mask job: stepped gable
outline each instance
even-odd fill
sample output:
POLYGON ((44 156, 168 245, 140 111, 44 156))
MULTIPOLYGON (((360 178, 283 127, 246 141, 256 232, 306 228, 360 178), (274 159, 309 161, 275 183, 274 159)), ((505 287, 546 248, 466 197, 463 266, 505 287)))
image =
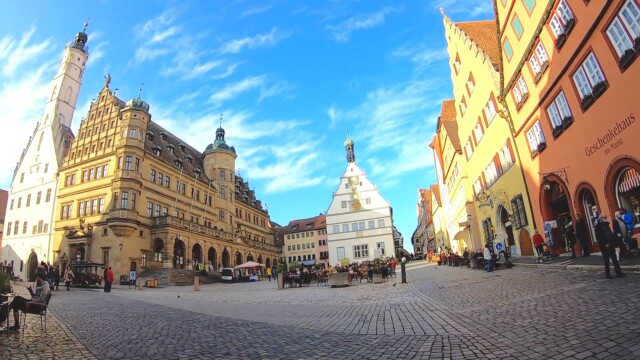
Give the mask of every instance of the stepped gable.
POLYGON ((440 124, 445 128, 453 146, 456 151, 461 151, 462 149, 458 134, 458 126, 456 121, 456 117, 455 100, 445 100, 442 104, 441 114, 439 118, 440 124))
POLYGON ((210 180, 206 175, 203 166, 203 161, 201 153, 184 142, 176 136, 169 132, 153 121, 149 121, 147 128, 147 135, 145 141, 145 151, 159 159, 172 166, 178 167, 176 161, 179 160, 183 163, 183 176, 188 176, 195 179, 195 175, 198 169, 200 173, 199 181, 207 185, 210 180), (160 156, 156 155, 154 150, 158 149, 162 152, 160 156), (173 154, 169 151, 173 147, 173 154))
POLYGON ((496 20, 487 20, 485 21, 461 22, 454 24, 459 28, 475 43, 480 47, 485 54, 490 58, 491 62, 495 69, 499 69, 500 61, 500 50, 498 44, 497 29, 496 20))
POLYGON ((257 210, 262 212, 266 214, 268 211, 262 207, 262 202, 256 198, 255 191, 249 188, 249 182, 244 180, 238 173, 235 177, 235 196, 237 201, 240 201, 245 204, 252 207, 257 210))
POLYGON ((442 206, 442 202, 441 202, 439 186, 438 184, 433 184, 435 185, 431 185, 431 192, 433 195, 436 201, 438 206, 442 206))
POLYGON ((64 125, 61 125, 61 130, 63 142, 63 159, 66 158, 70 150, 72 145, 75 138, 75 136, 73 133, 72 129, 64 125))

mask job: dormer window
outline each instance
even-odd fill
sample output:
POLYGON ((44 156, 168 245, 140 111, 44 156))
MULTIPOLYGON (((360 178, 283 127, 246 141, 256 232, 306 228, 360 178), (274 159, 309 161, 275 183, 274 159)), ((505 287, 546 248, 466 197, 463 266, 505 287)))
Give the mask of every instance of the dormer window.
POLYGON ((185 151, 185 147, 184 144, 180 144, 182 143, 178 144, 178 146, 179 150, 183 152, 185 151))
POLYGON ((166 146, 170 154, 174 154, 175 152, 175 148, 173 144, 167 144, 166 146))
POLYGON ((200 169, 196 169, 195 168, 194 173, 196 179, 200 179, 201 171, 200 169))
POLYGON ((176 159, 175 158, 174 163, 178 168, 182 168, 183 167, 183 163, 182 160, 178 159, 176 159))
POLYGON ((193 162, 193 157, 190 155, 188 155, 186 156, 188 163, 192 164, 193 162))
POLYGON ((164 141, 168 140, 167 139, 167 134, 164 132, 160 132, 161 139, 164 141))
POLYGON ((162 155, 162 151, 160 147, 158 146, 157 146, 153 148, 153 151, 156 156, 160 156, 162 155))
POLYGON ((149 140, 152 141, 154 140, 155 135, 153 131, 148 130, 147 133, 146 133, 149 140))

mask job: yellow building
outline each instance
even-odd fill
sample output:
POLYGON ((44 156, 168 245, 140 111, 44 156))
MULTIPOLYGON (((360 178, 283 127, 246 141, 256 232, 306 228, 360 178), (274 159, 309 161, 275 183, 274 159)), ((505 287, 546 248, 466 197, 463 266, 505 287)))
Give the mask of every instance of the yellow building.
POLYGON ((532 218, 527 190, 509 122, 500 117, 504 112, 498 102, 500 91, 500 53, 495 20, 453 23, 443 12, 444 22, 457 114, 456 119, 458 135, 463 150, 461 163, 465 163, 468 180, 462 183, 470 186, 459 187, 455 195, 451 197, 452 203, 460 203, 466 198, 466 212, 455 213, 450 226, 465 226, 462 238, 467 239, 469 234, 473 237, 473 247, 477 248, 487 243, 493 243, 499 251, 509 247, 513 254, 533 255, 530 234, 532 230, 530 223, 532 218))
POLYGON ((300 263, 313 264, 318 263, 324 266, 328 265, 328 249, 326 239, 326 216, 322 214, 315 217, 290 221, 288 225, 278 231, 283 235, 284 243, 282 247, 282 255, 287 263, 296 262, 300 263))
POLYGON ((110 76, 94 101, 75 138, 61 168, 56 213, 54 247, 61 264, 72 262, 104 263, 113 267, 115 275, 127 274, 130 269, 161 268, 191 268, 196 263, 211 264, 214 268, 231 266, 252 260, 269 266, 277 262, 280 250, 275 244, 268 213, 244 180, 235 173, 236 150, 225 143, 223 128, 216 129, 216 140, 201 153, 152 121, 149 105, 138 97, 125 103, 109 89, 110 76))

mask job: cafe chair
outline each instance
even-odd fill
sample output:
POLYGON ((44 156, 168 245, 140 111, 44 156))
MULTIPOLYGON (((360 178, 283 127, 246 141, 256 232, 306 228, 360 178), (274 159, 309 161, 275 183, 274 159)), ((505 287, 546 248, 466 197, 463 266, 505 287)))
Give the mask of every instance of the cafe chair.
POLYGON ((26 326, 26 322, 27 314, 40 315, 41 327, 42 328, 44 320, 44 325, 45 333, 47 328, 46 323, 46 318, 48 306, 52 294, 50 292, 45 298, 44 303, 35 302, 31 301, 26 303, 26 308, 22 313, 23 321, 22 319, 23 329, 23 333, 26 326))

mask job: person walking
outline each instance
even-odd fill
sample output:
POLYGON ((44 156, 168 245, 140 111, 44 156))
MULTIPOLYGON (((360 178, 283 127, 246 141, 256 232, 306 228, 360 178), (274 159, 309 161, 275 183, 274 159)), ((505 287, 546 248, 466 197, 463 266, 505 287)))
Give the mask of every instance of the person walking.
POLYGON ((590 252, 588 241, 588 229, 586 221, 578 214, 576 214, 575 219, 575 234, 581 246, 583 255, 581 256, 585 257, 589 256, 590 252))
POLYGON ((627 232, 627 228, 622 218, 622 215, 620 211, 616 211, 614 216, 613 227, 614 238, 616 243, 616 247, 615 249, 616 253, 616 257, 620 260, 624 259, 626 252, 627 232))
POLYGON ((489 245, 490 244, 486 243, 483 252, 483 256, 485 269, 488 273, 493 271, 493 260, 489 245))
POLYGON ((70 291, 70 285, 75 276, 70 265, 68 265, 67 268, 64 273, 63 278, 64 279, 67 291, 70 291))
POLYGON ((540 235, 537 229, 533 230, 535 232, 532 239, 533 241, 534 246, 538 255, 538 257, 542 257, 544 254, 544 246, 545 242, 544 238, 540 235))
POLYGON ((576 253, 575 249, 576 241, 573 225, 570 221, 569 223, 565 225, 565 229, 566 239, 569 246, 571 248, 572 254, 571 258, 573 259, 576 258, 576 253))
POLYGON ((269 283, 271 280, 272 275, 272 271, 270 267, 267 267, 266 270, 266 274, 268 278, 269 283))
POLYGON ((114 280, 114 274, 111 267, 108 267, 105 273, 105 281, 104 292, 111 292, 111 287, 114 280))
POLYGON ((596 239, 600 247, 604 262, 606 279, 611 279, 610 268, 610 261, 613 262, 615 272, 617 277, 625 277, 627 274, 623 274, 620 267, 614 250, 616 242, 615 238, 608 221, 606 217, 603 216, 598 219, 595 225, 595 231, 596 239))
POLYGON ((57 292, 59 290, 60 276, 59 264, 56 264, 54 267, 53 278, 53 282, 52 291, 54 288, 57 292))

